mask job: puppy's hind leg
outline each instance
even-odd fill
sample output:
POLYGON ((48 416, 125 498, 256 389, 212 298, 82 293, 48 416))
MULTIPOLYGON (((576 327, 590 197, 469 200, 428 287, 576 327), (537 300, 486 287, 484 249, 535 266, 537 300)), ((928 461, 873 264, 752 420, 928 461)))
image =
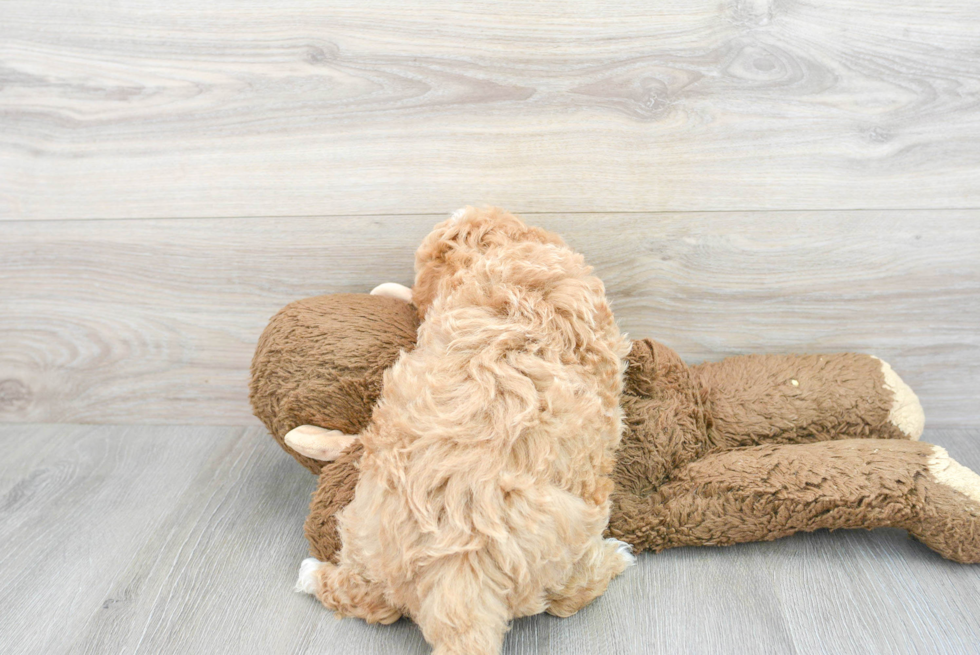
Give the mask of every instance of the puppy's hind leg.
POLYGON ((302 562, 295 591, 315 595, 327 609, 333 610, 338 616, 349 616, 361 618, 370 623, 390 624, 399 619, 402 614, 387 602, 380 586, 369 581, 346 566, 339 566, 319 561, 314 558, 308 558, 302 562))
POLYGON ((421 629, 425 638, 433 647, 433 655, 496 655, 500 650, 508 625, 509 616, 502 590, 492 590, 477 563, 469 556, 463 554, 450 557, 429 568, 419 586, 422 597, 418 613, 413 617, 421 629))
POLYGON ((603 539, 597 536, 581 559, 576 563, 571 574, 562 588, 548 595, 548 613, 561 617, 570 616, 602 594, 611 580, 635 563, 629 544, 613 539, 603 539))

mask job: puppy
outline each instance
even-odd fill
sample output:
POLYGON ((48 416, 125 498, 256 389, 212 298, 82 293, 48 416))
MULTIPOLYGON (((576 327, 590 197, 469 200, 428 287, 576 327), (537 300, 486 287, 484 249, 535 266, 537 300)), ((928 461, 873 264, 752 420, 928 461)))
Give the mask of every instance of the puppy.
POLYGON ((466 208, 436 227, 417 251, 413 298, 423 319, 415 349, 401 357, 385 375, 383 393, 369 426, 360 436, 364 449, 354 500, 337 517, 343 545, 337 565, 306 560, 297 589, 314 594, 335 613, 388 624, 404 614, 414 619, 437 655, 498 653, 511 618, 545 612, 568 617, 602 593, 610 581, 633 561, 626 544, 601 538, 609 516, 610 471, 623 426, 619 401, 629 342, 620 333, 605 299, 603 284, 559 236, 526 225, 504 210, 466 208))

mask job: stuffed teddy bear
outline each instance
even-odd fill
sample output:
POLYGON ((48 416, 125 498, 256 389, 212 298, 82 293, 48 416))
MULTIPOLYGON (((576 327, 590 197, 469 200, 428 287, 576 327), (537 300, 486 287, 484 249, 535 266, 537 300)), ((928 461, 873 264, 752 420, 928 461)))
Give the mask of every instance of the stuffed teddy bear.
MULTIPOLYGON (((638 552, 682 546, 721 545, 766 540, 817 529, 899 527, 946 558, 965 563, 980 563, 980 476, 952 460, 942 448, 917 441, 923 429, 923 412, 914 393, 885 362, 867 355, 749 355, 688 367, 673 350, 648 338, 632 343, 622 399, 626 428, 617 456, 608 535, 627 542, 638 552)), ((273 317, 259 341, 251 369, 250 397, 254 412, 285 450, 320 478, 305 526, 313 557, 335 562, 340 546, 335 516, 354 496, 361 446, 353 436, 366 427, 381 391, 383 371, 414 344, 419 318, 406 293, 382 286, 383 295, 339 294, 306 299, 290 304, 273 317)))

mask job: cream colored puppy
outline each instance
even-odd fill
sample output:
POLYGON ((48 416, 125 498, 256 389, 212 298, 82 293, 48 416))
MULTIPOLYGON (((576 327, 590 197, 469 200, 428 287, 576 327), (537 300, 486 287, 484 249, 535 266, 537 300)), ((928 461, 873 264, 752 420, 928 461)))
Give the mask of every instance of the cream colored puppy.
POLYGON ((583 260, 555 235, 526 225, 503 210, 465 208, 434 228, 417 252, 413 298, 424 319, 415 350, 403 354, 385 376, 383 394, 369 427, 360 435, 365 449, 354 500, 338 515, 343 545, 338 565, 306 560, 297 589, 314 594, 336 613, 387 624, 406 614, 418 624, 437 654, 481 655, 498 652, 511 618, 545 612, 569 616, 598 596, 633 561, 625 544, 601 538, 609 516, 610 473, 622 428, 619 400, 628 342, 620 333, 605 299, 603 285, 583 260))

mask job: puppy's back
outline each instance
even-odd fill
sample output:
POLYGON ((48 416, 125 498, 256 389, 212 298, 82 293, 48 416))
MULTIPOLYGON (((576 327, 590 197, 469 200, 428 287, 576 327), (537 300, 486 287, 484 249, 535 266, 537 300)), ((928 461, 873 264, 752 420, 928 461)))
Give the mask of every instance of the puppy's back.
POLYGON ((430 290, 416 350, 403 356, 386 375, 384 395, 368 431, 362 436, 365 449, 358 495, 342 522, 353 541, 375 542, 373 562, 363 562, 389 583, 392 601, 407 608, 434 644, 451 644, 445 652, 495 652, 510 617, 538 613, 567 600, 570 580, 578 599, 600 593, 622 562, 600 538, 608 518, 609 473, 621 430, 619 398, 627 342, 618 332, 600 283, 583 261, 554 235, 524 226, 515 217, 471 211, 437 227, 421 250, 417 285, 430 290), (467 618, 457 613, 459 607, 469 608, 467 618))

